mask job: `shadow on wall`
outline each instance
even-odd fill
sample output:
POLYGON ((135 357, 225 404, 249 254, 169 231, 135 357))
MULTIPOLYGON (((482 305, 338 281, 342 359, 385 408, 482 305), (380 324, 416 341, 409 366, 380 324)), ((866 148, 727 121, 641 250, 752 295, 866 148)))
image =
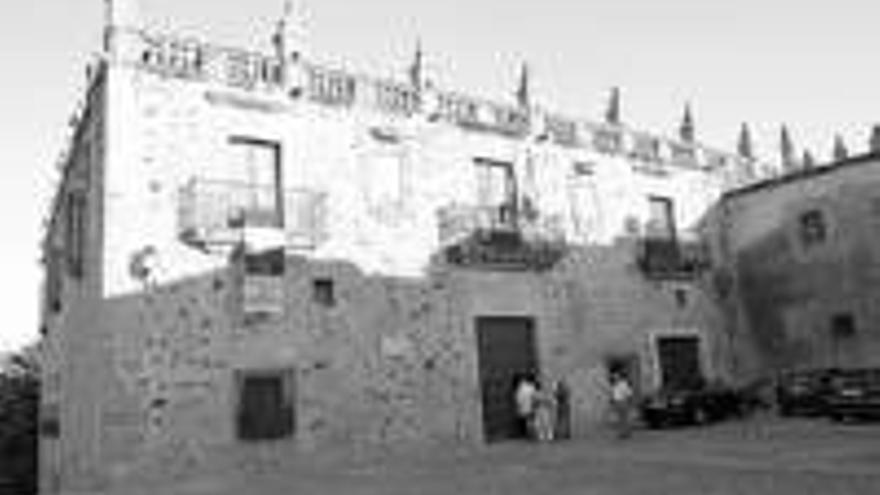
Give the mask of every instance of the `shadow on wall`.
POLYGON ((799 257, 795 250, 790 237, 784 229, 776 229, 736 256, 739 269, 739 280, 738 295, 745 311, 749 332, 767 369, 775 371, 814 362, 818 356, 815 342, 823 337, 816 332, 816 328, 824 328, 822 322, 811 322, 804 328, 787 328, 786 312, 805 312, 812 304, 838 300, 843 289, 839 283, 846 272, 846 260, 830 258, 804 260, 799 257))

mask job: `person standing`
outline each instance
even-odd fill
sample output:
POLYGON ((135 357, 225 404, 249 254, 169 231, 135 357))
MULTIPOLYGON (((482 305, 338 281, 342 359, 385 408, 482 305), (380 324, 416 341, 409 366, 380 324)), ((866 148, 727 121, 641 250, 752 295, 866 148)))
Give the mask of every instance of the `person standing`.
POLYGON ((561 379, 555 383, 554 391, 556 410, 555 428, 554 437, 557 439, 567 439, 571 437, 570 400, 570 391, 565 381, 561 379))
POLYGON ((631 417, 631 407, 633 396, 633 391, 626 377, 621 372, 612 372, 610 379, 610 400, 614 425, 618 438, 628 438, 631 434, 630 415, 631 417))
POLYGON ((554 391, 544 383, 538 385, 535 403, 534 420, 534 429, 536 437, 540 442, 554 441, 556 408, 554 391))
POLYGON ((537 389, 534 383, 529 377, 524 375, 519 378, 514 393, 514 400, 516 405, 519 434, 526 439, 533 439, 534 435, 533 424, 534 418, 537 389))

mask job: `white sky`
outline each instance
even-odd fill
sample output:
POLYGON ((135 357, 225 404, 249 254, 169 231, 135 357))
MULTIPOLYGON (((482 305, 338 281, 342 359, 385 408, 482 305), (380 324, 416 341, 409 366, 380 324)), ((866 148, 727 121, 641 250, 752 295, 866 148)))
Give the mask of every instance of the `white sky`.
MULTIPOLYGON (((622 86, 624 119, 639 128, 672 133, 678 124, 685 100, 693 103, 698 136, 711 144, 733 149, 740 122, 750 121, 759 153, 774 160, 780 122, 789 123, 797 148, 807 145, 822 162, 829 154, 834 132, 842 132, 851 151, 864 151, 869 126, 880 119, 880 29, 876 29, 880 3, 857 0, 815 2, 780 0, 505 0, 309 0, 312 47, 317 57, 373 72, 401 75, 420 36, 436 78, 440 84, 502 99, 514 90, 521 60, 532 66, 537 96, 550 107, 599 120, 610 86, 622 86)), ((39 240, 40 224, 55 182, 54 161, 61 149, 65 124, 83 87, 85 62, 100 46, 103 0, 3 0, 0 4, 0 57, 4 67, 0 100, 0 134, 3 138, 0 190, 9 229, 0 250, 5 279, 0 288, 7 314, 0 331, 0 351, 18 346, 35 335, 40 297, 39 240)), ((208 37, 227 44, 256 44, 268 49, 269 32, 284 0, 139 0, 147 25, 208 37)))

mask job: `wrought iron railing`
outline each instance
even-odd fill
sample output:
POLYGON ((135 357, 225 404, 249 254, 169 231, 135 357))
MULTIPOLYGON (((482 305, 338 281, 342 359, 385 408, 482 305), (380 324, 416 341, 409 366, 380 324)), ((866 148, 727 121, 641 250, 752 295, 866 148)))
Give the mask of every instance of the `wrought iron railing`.
POLYGON ((637 252, 637 264, 644 274, 650 278, 665 279, 684 279, 693 278, 699 275, 711 266, 711 259, 708 247, 704 241, 697 239, 683 239, 672 236, 648 236, 641 237, 638 241, 637 252))
POLYGON ((448 244, 457 242, 475 233, 502 232, 516 232, 518 228, 517 212, 512 204, 500 205, 467 205, 456 203, 438 209, 438 232, 440 244, 448 244))
POLYGON ((515 270, 532 269, 546 269, 553 266, 565 253, 565 239, 561 217, 553 215, 543 215, 533 212, 528 214, 510 204, 489 206, 453 204, 438 210, 439 238, 444 261, 451 264, 474 268, 515 270))
POLYGON ((306 189, 283 189, 270 185, 257 185, 236 181, 194 178, 181 188, 179 198, 179 234, 183 240, 196 245, 233 244, 241 241, 243 227, 277 228, 283 230, 286 244, 290 246, 307 248, 314 247, 324 238, 326 229, 326 194, 306 189))

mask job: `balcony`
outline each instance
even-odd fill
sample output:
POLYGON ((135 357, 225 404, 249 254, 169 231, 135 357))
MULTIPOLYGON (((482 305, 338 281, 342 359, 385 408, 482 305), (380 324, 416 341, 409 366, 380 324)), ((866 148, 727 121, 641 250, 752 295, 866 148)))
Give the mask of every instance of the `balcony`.
POLYGON ((494 270, 543 270, 551 268, 565 253, 564 235, 560 217, 550 215, 526 214, 511 203, 492 206, 482 206, 455 204, 442 208, 438 211, 439 237, 443 261, 449 264, 471 268, 494 270))
POLYGON ((637 249, 637 265, 646 277, 654 279, 679 280, 694 279, 710 267, 710 258, 708 248, 705 242, 695 239, 684 239, 673 237, 646 236, 639 239, 637 249))
POLYGON ((326 194, 304 189, 282 189, 269 185, 263 186, 234 181, 193 178, 180 190, 178 218, 180 239, 189 244, 203 248, 220 245, 233 245, 242 242, 245 228, 279 229, 283 232, 286 246, 296 248, 315 248, 325 236, 326 194))

